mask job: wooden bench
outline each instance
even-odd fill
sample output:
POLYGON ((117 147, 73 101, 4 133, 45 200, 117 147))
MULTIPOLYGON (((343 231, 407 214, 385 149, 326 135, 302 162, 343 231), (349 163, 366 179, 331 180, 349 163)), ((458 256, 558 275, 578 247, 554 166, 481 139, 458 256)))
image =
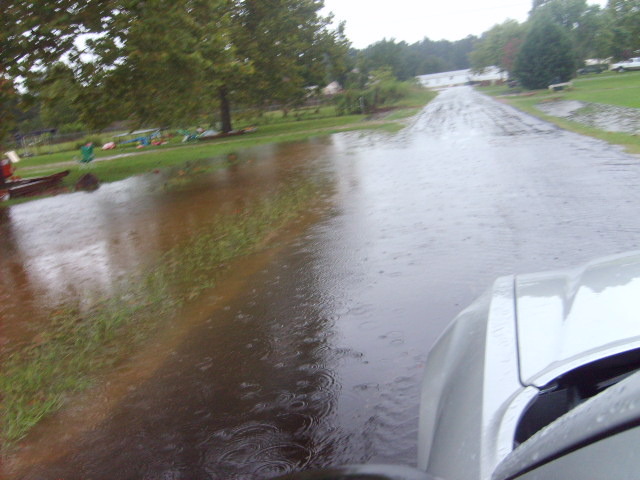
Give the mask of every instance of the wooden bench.
POLYGON ((548 88, 551 91, 558 91, 566 89, 564 88, 568 88, 572 87, 572 82, 565 82, 563 83, 558 83, 549 85, 548 88))

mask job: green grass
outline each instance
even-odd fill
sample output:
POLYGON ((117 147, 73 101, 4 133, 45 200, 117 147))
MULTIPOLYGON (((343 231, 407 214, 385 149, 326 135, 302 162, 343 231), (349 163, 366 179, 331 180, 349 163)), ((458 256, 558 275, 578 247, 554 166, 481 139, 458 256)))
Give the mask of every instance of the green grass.
POLYGON ((556 92, 545 90, 526 91, 510 89, 506 86, 480 87, 479 91, 499 98, 506 103, 530 114, 555 124, 565 129, 604 140, 610 143, 623 146, 628 152, 636 154, 640 153, 640 137, 633 134, 608 132, 565 119, 545 114, 535 106, 541 103, 558 100, 578 100, 586 102, 607 104, 632 108, 640 108, 640 72, 612 73, 607 72, 578 78, 573 81, 573 89, 556 92))
MULTIPOLYGON (((137 174, 150 172, 155 170, 184 164, 184 163, 209 159, 218 156, 269 143, 297 141, 317 136, 353 130, 382 128, 385 124, 366 122, 353 122, 353 117, 338 117, 337 121, 330 119, 313 122, 317 126, 312 131, 306 130, 301 122, 289 126, 285 124, 277 124, 264 127, 266 131, 261 133, 257 132, 238 137, 232 137, 223 141, 201 142, 170 148, 156 147, 136 155, 101 161, 94 161, 87 165, 76 163, 69 165, 56 164, 59 157, 52 155, 54 162, 44 163, 40 157, 31 158, 20 164, 24 170, 17 169, 16 174, 26 177, 46 175, 68 169, 72 171, 64 181, 65 186, 72 187, 81 176, 89 172, 97 176, 101 182, 111 182, 123 179, 137 174), (25 171, 24 167, 38 166, 25 171)), ((11 200, 6 205, 12 205, 11 200)))
MULTIPOLYGON (((422 88, 412 88, 407 96, 401 100, 396 105, 397 109, 391 111, 385 116, 385 120, 389 122, 393 122, 411 117, 419 113, 425 105, 431 101, 437 96, 437 92, 422 88)), ((396 131, 402 128, 403 124, 395 122, 397 123, 391 123, 383 128, 389 131, 396 131)))
MULTIPOLYGON (((191 149, 198 146, 201 150, 214 151, 220 145, 234 144, 241 147, 247 144, 263 142, 265 137, 299 134, 299 133, 332 127, 339 128, 347 125, 365 121, 363 114, 339 117, 328 117, 302 121, 291 119, 287 121, 279 121, 259 127, 257 131, 248 135, 208 141, 181 143, 182 136, 176 135, 169 144, 161 146, 150 146, 138 151, 133 144, 123 145, 114 150, 103 151, 97 147, 94 151, 97 159, 125 153, 138 154, 138 153, 159 152, 175 147, 191 149)), ((81 158, 79 150, 76 151, 69 151, 24 158, 17 168, 26 167, 43 166, 55 163, 77 161, 81 158)))
POLYGON ((409 109, 406 113, 410 116, 412 111, 416 113, 416 108, 418 112, 423 106, 427 104, 437 96, 437 92, 418 86, 412 86, 408 91, 406 96, 395 103, 394 106, 403 109, 409 109))
POLYGON ((640 71, 633 72, 617 73, 614 72, 591 75, 587 77, 579 78, 573 81, 574 88, 566 92, 563 97, 570 99, 596 103, 600 103, 635 108, 640 108, 640 71))
POLYGON ((53 313, 48 324, 40 328, 36 340, 28 347, 13 353, 3 364, 0 379, 0 389, 2 417, 1 433, 3 446, 7 447, 23 437, 40 421, 63 406, 68 396, 90 386, 95 375, 117 364, 134 351, 160 324, 171 318, 182 304, 197 297, 205 290, 214 287, 225 269, 225 262, 259 249, 270 235, 309 207, 317 195, 318 187, 310 183, 302 183, 285 187, 270 196, 248 206, 240 213, 220 216, 211 223, 206 225, 184 242, 167 251, 146 273, 122 285, 120 292, 107 299, 96 301, 91 308, 82 309, 75 305, 68 305, 53 313))
MULTIPOLYGON (((46 175, 69 169, 71 174, 63 180, 63 186, 71 189, 82 175, 89 173, 96 175, 101 182, 111 182, 124 179, 139 174, 182 165, 188 162, 196 162, 224 155, 244 149, 270 143, 295 141, 345 131, 382 128, 394 122, 378 123, 366 121, 362 115, 314 120, 311 126, 305 122, 276 123, 268 125, 253 133, 221 140, 185 144, 173 147, 166 146, 150 148, 136 155, 101 161, 94 161, 87 165, 76 162, 69 164, 60 163, 72 160, 68 154, 57 154, 23 159, 16 170, 16 175, 26 178, 46 175)), ((43 197, 16 198, 2 203, 3 206, 9 206, 43 197)), ((107 155, 101 152, 97 156, 97 160, 107 155)), ((120 150, 114 153, 124 153, 120 150)))

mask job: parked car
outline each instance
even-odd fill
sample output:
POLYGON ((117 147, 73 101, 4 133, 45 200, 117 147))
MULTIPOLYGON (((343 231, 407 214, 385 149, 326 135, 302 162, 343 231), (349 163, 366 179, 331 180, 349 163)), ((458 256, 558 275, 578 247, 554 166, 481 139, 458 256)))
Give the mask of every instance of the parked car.
POLYGON ((587 65, 577 70, 578 75, 583 75, 595 73, 597 74, 602 73, 602 72, 607 70, 607 66, 605 65, 598 64, 594 65, 587 65))
POLYGON ((491 289, 454 319, 429 353, 422 390, 418 445, 418 469, 390 466, 360 466, 288 475, 288 480, 477 480, 636 479, 640 470, 640 456, 636 453, 640 440, 640 252, 599 259, 580 268, 498 278, 491 289))
POLYGON ((610 66, 610 70, 614 71, 623 72, 633 70, 640 70, 640 57, 634 57, 622 62, 615 63, 610 66))

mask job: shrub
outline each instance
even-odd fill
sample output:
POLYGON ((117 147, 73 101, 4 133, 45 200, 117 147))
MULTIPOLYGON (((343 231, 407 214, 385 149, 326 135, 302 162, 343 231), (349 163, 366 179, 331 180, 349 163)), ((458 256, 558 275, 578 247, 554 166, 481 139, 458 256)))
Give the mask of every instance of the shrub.
POLYGON ((571 79, 576 69, 576 61, 571 42, 567 34, 562 28, 546 17, 539 17, 533 24, 516 58, 514 70, 514 75, 526 89, 542 89, 553 83, 565 82, 571 79))

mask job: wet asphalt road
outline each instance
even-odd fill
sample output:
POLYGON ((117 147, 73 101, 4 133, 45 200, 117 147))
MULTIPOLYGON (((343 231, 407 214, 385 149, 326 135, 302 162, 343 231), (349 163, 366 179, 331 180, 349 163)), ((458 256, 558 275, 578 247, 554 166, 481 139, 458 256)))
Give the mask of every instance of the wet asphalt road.
POLYGON ((639 248, 640 160, 600 141, 565 132, 494 101, 464 86, 444 91, 405 129, 397 135, 346 133, 309 144, 284 146, 275 154, 292 155, 305 165, 305 174, 331 181, 332 210, 300 235, 291 236, 258 272, 244 279, 242 292, 215 300, 179 346, 173 348, 157 373, 133 387, 104 420, 70 442, 71 447, 48 462, 36 461, 20 473, 20 479, 230 479, 263 478, 298 469, 359 462, 415 464, 419 384, 427 351, 452 317, 490 285, 497 276, 573 265, 596 257, 639 248))

